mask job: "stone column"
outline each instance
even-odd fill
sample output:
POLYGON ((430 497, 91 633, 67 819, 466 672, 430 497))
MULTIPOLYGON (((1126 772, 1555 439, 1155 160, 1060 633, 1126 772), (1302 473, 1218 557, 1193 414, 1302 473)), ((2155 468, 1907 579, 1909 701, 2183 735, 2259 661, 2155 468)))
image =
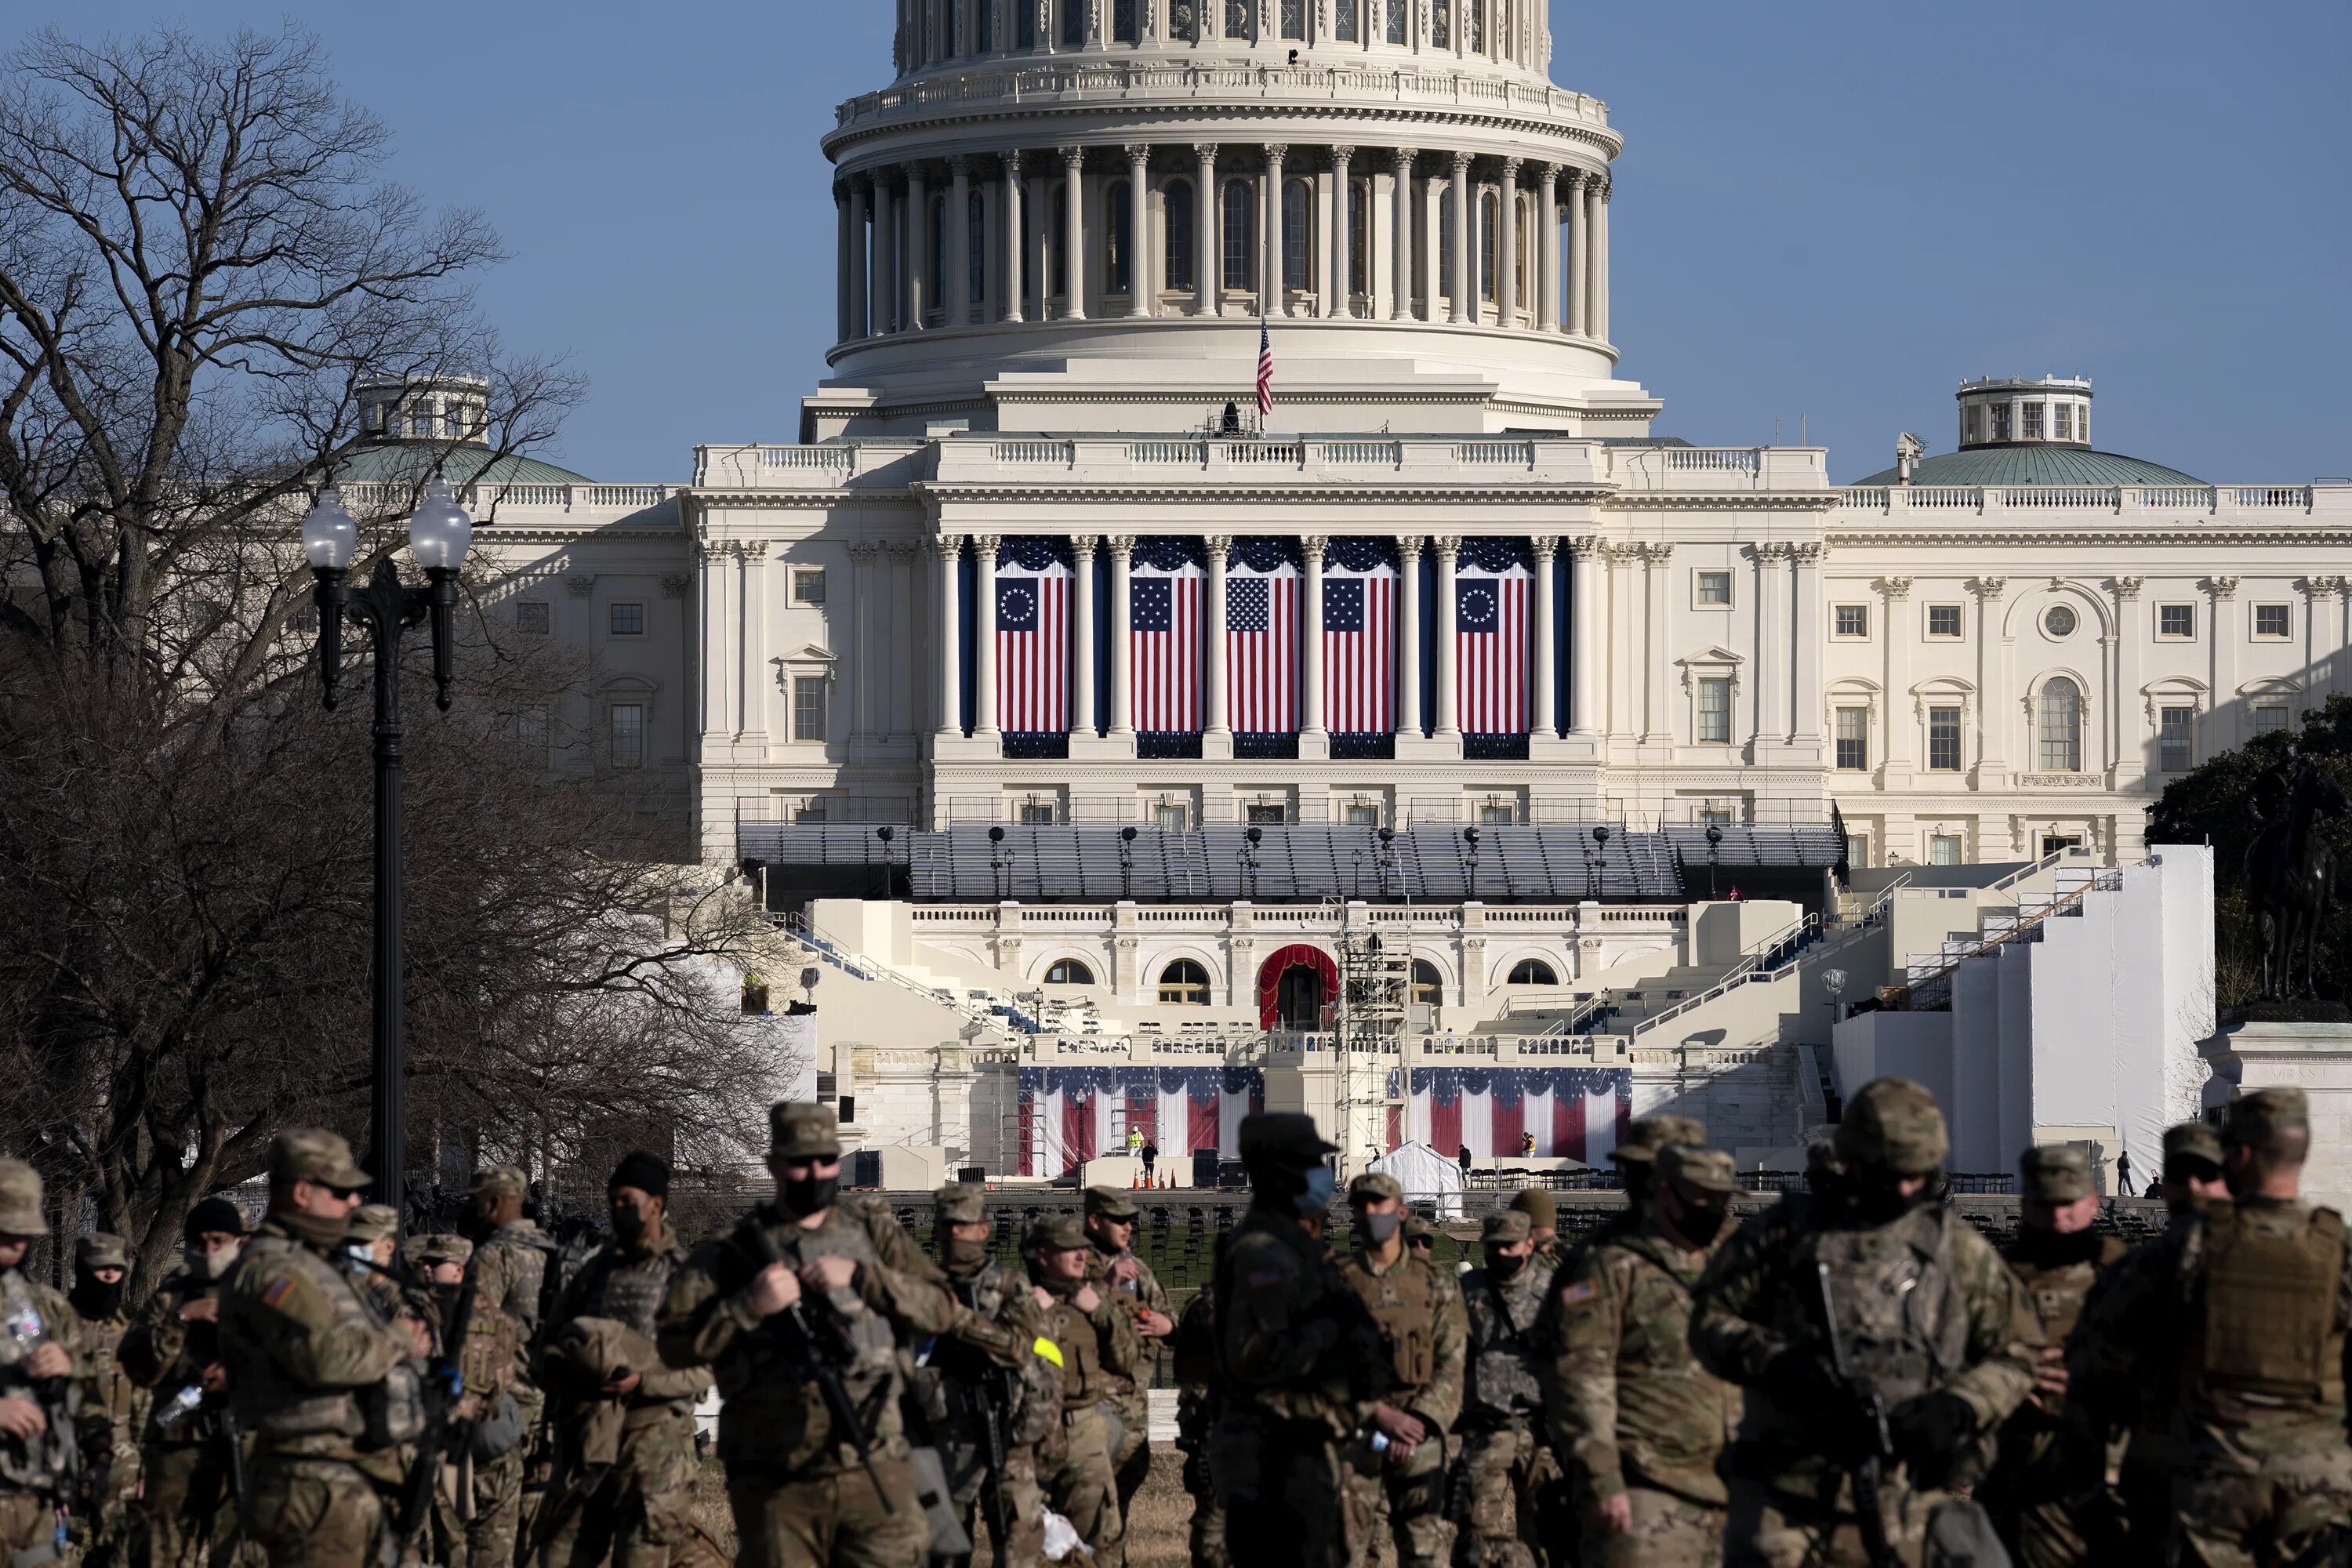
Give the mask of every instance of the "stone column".
POLYGON ((1131 561, 1136 542, 1134 536, 1112 536, 1106 542, 1112 560, 1111 611, 1108 633, 1110 647, 1110 735, 1133 738, 1130 609, 1131 561))
POLYGON ((1792 736, 1798 742, 1821 740, 1822 722, 1823 683, 1822 678, 1822 652, 1828 636, 1823 614, 1822 571, 1827 547, 1816 542, 1795 545, 1791 564, 1795 579, 1798 637, 1795 640, 1796 712, 1792 736))
POLYGON ((1596 176, 1588 185, 1591 254, 1587 316, 1589 335, 1600 342, 1610 342, 1610 306, 1608 206, 1612 184, 1606 177, 1596 176))
POLYGON ((932 237, 928 188, 922 164, 917 163, 909 167, 907 202, 905 291, 907 306, 902 327, 908 331, 922 331, 927 326, 932 237))
POLYGON ((1195 299, 1192 312, 1197 318, 1218 315, 1222 286, 1222 254, 1217 240, 1220 205, 1217 198, 1217 143, 1196 143, 1193 148, 1197 164, 1194 184, 1195 205, 1194 243, 1195 299))
POLYGON ((1400 148, 1393 153, 1394 178, 1391 246, 1393 275, 1391 285, 1391 319, 1402 321, 1414 321, 1413 290, 1413 251, 1415 226, 1412 195, 1412 151, 1400 148))
POLYGON ((1419 629, 1421 619, 1419 562, 1424 541, 1416 535, 1399 538, 1400 588, 1396 656, 1398 667, 1394 728, 1399 734, 1420 738, 1422 731, 1421 666, 1419 657, 1419 629))
POLYGON ((1212 535, 1203 540, 1206 568, 1206 599, 1203 621, 1204 661, 1205 731, 1229 739, 1231 731, 1226 636, 1227 577, 1232 538, 1212 535))
POLYGON ((1025 286, 1024 258, 1025 228, 1020 153, 1009 152, 1003 154, 1003 184, 1001 211, 1003 278, 999 291, 1004 301, 1003 320, 1010 324, 1024 321, 1024 296, 1025 286))
POLYGON ((1471 259, 1477 239, 1472 228, 1472 207, 1469 198, 1469 173, 1473 156, 1465 152, 1452 154, 1449 199, 1454 239, 1451 271, 1452 321, 1458 325, 1476 321, 1476 307, 1475 272, 1471 259))
MULTIPOLYGON (((2201 584, 2207 593, 2208 647, 2210 651, 2210 684, 2214 718, 2213 747, 2217 751, 2234 748, 2242 742, 2251 727, 2243 721, 2237 679, 2240 642, 2242 637, 2233 605, 2241 580, 2236 575, 2204 578, 2201 584)), ((2013 422, 2012 432, 2021 427, 2013 422)))
MULTIPOLYGON (((2145 580, 2135 576, 2111 578, 2107 584, 2113 598, 2116 633, 2116 688, 2111 704, 2116 715, 2114 725, 2115 769, 2108 787, 2117 789, 2145 788, 2149 768, 2148 747, 2154 743, 2153 719, 2143 708, 2140 669, 2147 633, 2139 602, 2145 580)), ((2313 599, 2315 614, 2320 600, 2313 599)))
POLYGON ((1064 320, 1077 321, 1085 320, 1086 271, 1083 214, 1083 167, 1085 149, 1074 146, 1061 149, 1066 182, 1066 204, 1064 246, 1066 300, 1064 320))
POLYGON ((871 182, 861 178, 851 184, 850 247, 846 259, 848 297, 848 337, 854 340, 866 337, 871 332, 868 284, 869 258, 867 227, 871 203, 871 182))
POLYGON ((1558 540, 1553 535, 1536 535, 1531 541, 1535 568, 1535 608, 1532 646, 1534 711, 1531 731, 1538 736, 1551 737, 1558 734, 1556 665, 1557 646, 1554 566, 1558 540))
POLYGON ((1025 257, 1024 289, 1031 319, 1042 322, 1048 321, 1051 278, 1049 260, 1052 181, 1050 173, 1034 173, 1027 174, 1022 241, 1025 257))
POLYGON ((1558 184, 1560 165, 1547 163, 1540 166, 1538 198, 1537 331, 1557 332, 1559 323, 1559 219, 1558 184))
POLYGON ((948 534, 936 541, 932 552, 938 589, 939 684, 940 714, 935 734, 942 740, 961 735, 961 694, 960 568, 962 535, 948 534))
POLYGON ((1454 537, 1438 537, 1432 542, 1437 554, 1435 638, 1436 646, 1435 686, 1436 734, 1443 737, 1459 738, 1456 663, 1457 607, 1456 574, 1461 539, 1454 537))
POLYGON ((1091 566, 1097 542, 1096 536, 1081 534, 1071 537, 1075 580, 1072 665, 1073 675, 1072 732, 1091 738, 1098 732, 1099 718, 1097 695, 1095 649, 1095 576, 1091 566))
POLYGON ((719 735, 730 728, 728 720, 732 705, 728 689, 730 678, 727 626, 730 594, 726 581, 730 549, 724 542, 704 542, 699 549, 699 574, 697 597, 700 614, 701 731, 706 735, 719 735))
POLYGON ((974 736, 994 739, 999 731, 998 717, 995 595, 996 576, 1001 540, 995 536, 975 535, 973 541, 976 566, 972 637, 974 654, 974 736))
MULTIPOLYGON (((1346 144, 1332 148, 1334 173, 1334 216, 1332 225, 1333 316, 1339 320, 1353 320, 1351 294, 1352 197, 1350 165, 1355 149, 1346 144)), ((1368 298, 1367 314, 1373 309, 1368 298)))
POLYGON ((1153 248, 1149 243, 1149 161, 1151 148, 1147 144, 1129 144, 1125 148, 1129 171, 1128 215, 1129 303, 1127 313, 1129 318, 1142 318, 1153 314, 1150 305, 1156 290, 1152 282, 1153 248))
POLYGON ((1790 660, 1787 579, 1780 567, 1789 547, 1781 543, 1763 542, 1750 546, 1748 552, 1755 564, 1754 592, 1758 609, 1755 729, 1759 740, 1777 743, 1786 740, 1789 727, 1785 712, 1790 660))
POLYGON ((1569 336, 1587 336, 1590 280, 1590 231, 1586 189, 1589 176, 1571 170, 1567 175, 1566 200, 1569 216, 1567 308, 1564 330, 1569 336))
POLYGON ((898 315, 898 245, 896 230, 896 191, 887 176, 877 173, 873 182, 873 231, 869 257, 870 284, 868 294, 872 336, 887 335, 896 331, 898 315))
POLYGON ((1264 150, 1266 162, 1262 283, 1261 297, 1263 313, 1269 317, 1287 317, 1288 308, 1283 276, 1284 249, 1283 212, 1284 167, 1287 148, 1283 144, 1267 144, 1264 150))
POLYGON ((1515 325, 1518 306, 1517 273, 1518 269, 1517 177, 1522 160, 1508 158, 1502 160, 1502 174, 1498 196, 1498 255, 1494 258, 1496 276, 1497 324, 1507 329, 1515 325))
POLYGON ((1645 542, 1640 545, 1645 588, 1643 681, 1643 742, 1670 740, 1672 731, 1665 715, 1665 680, 1672 657, 1668 626, 1668 590, 1674 545, 1669 542, 1645 542))
POLYGON ((1601 577, 1603 570, 1598 539, 1583 535, 1569 542, 1570 557, 1571 639, 1570 681, 1570 734, 1598 737, 1598 683, 1604 645, 1601 617, 1601 577))
POLYGON ((969 322, 971 312, 969 277, 971 263, 969 210, 971 195, 971 159, 965 155, 950 157, 951 185, 948 207, 948 275, 940 305, 943 312, 943 325, 952 327, 969 322))
POLYGON ((1916 634, 1907 619, 1907 602, 1913 584, 1913 578, 1890 576, 1876 581, 1881 600, 1880 619, 1884 640, 1884 725, 1879 781, 1883 788, 1908 784, 1913 766, 1912 739, 1916 719, 1909 695, 1911 650, 1916 634))
POLYGON ((1323 738, 1328 750, 1324 685, 1323 587, 1328 539, 1320 536, 1304 536, 1299 541, 1303 564, 1300 668, 1301 677, 1301 728, 1303 734, 1323 738))
POLYGON ((860 542, 847 546, 852 570, 853 597, 850 610, 855 621, 852 636, 853 668, 849 678, 853 683, 850 740, 861 745, 874 735, 877 692, 886 680, 887 660, 877 623, 883 598, 874 589, 874 570, 881 550, 877 544, 860 542))
POLYGON ((1980 788, 2007 773, 2006 744, 2012 720, 2004 674, 2006 660, 1998 622, 2006 584, 2005 578, 1969 578, 1965 584, 1977 602, 1977 731, 1978 781, 1980 788))
POLYGON ((738 545, 741 582, 741 658, 739 684, 741 700, 738 728, 738 738, 758 742, 766 736, 768 696, 772 678, 764 655, 764 611, 766 568, 766 542, 748 540, 738 545))
POLYGON ((833 192, 836 205, 836 342, 848 342, 852 336, 851 322, 852 225, 855 202, 850 183, 845 180, 835 184, 833 192))

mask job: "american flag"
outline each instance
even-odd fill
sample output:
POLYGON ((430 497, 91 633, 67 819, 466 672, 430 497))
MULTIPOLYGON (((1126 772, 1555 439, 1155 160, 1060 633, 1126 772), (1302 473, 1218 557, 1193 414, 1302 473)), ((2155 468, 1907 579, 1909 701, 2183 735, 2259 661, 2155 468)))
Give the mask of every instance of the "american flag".
POLYGON ((1465 540, 1459 554, 1456 582, 1456 697, 1460 727, 1465 733, 1517 735, 1529 732, 1530 718, 1528 652, 1533 581, 1530 559, 1524 542, 1490 538, 1465 540))
POLYGON ((1269 331, 1265 321, 1261 317, 1261 343, 1258 361, 1256 384, 1258 410, 1262 419, 1271 414, 1273 405, 1272 390, 1274 365, 1269 331))
POLYGON ((1152 733, 1199 733, 1204 726, 1201 673, 1203 641, 1205 570, 1195 541, 1162 537, 1139 540, 1134 552, 1129 605, 1133 724, 1139 731, 1152 733))
POLYGON ((1302 616, 1303 578, 1294 541, 1255 537, 1236 543, 1227 581, 1225 626, 1229 722, 1235 732, 1255 734, 1296 733, 1299 720, 1299 653, 1302 616))
POLYGON ((1399 576, 1394 546, 1379 539, 1341 539, 1328 546, 1323 584, 1325 720, 1329 731, 1339 734, 1391 733, 1397 721, 1394 701, 1399 576))
POLYGON ((1056 539, 1024 537, 1010 540, 1000 552, 995 586, 996 680, 999 727, 1008 733, 1064 734, 1070 729, 1070 611, 1073 574, 1066 542, 1056 539))

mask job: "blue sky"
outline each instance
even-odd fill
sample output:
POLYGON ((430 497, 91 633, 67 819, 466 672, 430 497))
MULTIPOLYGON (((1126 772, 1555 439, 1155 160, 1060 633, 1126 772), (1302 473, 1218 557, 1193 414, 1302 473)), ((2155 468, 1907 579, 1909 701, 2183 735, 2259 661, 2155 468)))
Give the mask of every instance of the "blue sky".
MULTIPOLYGON (((2352 311, 2344 285, 2352 243, 2352 97, 2341 86, 2352 12, 2341 0, 2263 0, 2228 8, 2176 0, 1939 5, 1831 0, 1771 8, 1740 0, 1640 0, 1633 5, 1553 5, 1557 81, 1606 99, 1627 142, 1612 211, 1615 331, 1625 374, 1667 399, 1660 430, 1709 444, 1797 439, 1800 416, 1842 480, 1887 466, 1900 429, 1952 448, 1954 385, 1963 375, 2085 374, 2096 380, 2100 444, 2226 482, 2352 473, 2352 311)), ((346 89, 395 129, 394 174, 433 199, 483 206, 514 255, 481 289, 511 344, 571 356, 593 387, 553 456, 601 479, 684 480, 695 441, 790 440, 833 327, 834 216, 817 141, 837 100, 887 79, 888 0, 466 5, 408 0, 391 5, 309 7, 346 89)), ((11 18, 120 31, 170 16, 202 32, 278 23, 286 5, 215 0, 166 11, 118 0, 32 0, 11 18)))

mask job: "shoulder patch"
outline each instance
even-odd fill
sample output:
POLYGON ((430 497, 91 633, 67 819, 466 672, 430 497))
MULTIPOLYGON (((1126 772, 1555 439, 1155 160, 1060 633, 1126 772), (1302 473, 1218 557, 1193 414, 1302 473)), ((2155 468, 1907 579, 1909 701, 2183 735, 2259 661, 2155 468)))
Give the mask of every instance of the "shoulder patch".
POLYGON ((1590 1279, 1580 1279, 1572 1282, 1562 1289, 1559 1299, 1563 1305, 1573 1306, 1593 1299, 1597 1293, 1597 1289, 1590 1279))
POLYGON ((274 1310, 279 1308, 297 1288, 297 1280, 290 1272, 281 1272, 270 1280, 262 1291, 260 1299, 263 1305, 274 1310))

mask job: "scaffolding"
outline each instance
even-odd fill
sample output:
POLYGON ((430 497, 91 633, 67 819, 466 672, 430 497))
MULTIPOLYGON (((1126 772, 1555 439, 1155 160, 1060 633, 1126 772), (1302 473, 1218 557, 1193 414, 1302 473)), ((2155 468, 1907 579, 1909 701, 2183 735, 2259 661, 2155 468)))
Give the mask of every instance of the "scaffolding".
POLYGON ((1405 1091, 1402 1045, 1409 1016, 1411 952, 1400 934, 1386 942, 1370 924, 1365 905, 1352 906, 1339 935, 1339 995, 1331 1035, 1334 1056, 1334 1137, 1340 1149, 1338 1173, 1343 1183, 1388 1151, 1392 1114, 1401 1121, 1405 1091))

